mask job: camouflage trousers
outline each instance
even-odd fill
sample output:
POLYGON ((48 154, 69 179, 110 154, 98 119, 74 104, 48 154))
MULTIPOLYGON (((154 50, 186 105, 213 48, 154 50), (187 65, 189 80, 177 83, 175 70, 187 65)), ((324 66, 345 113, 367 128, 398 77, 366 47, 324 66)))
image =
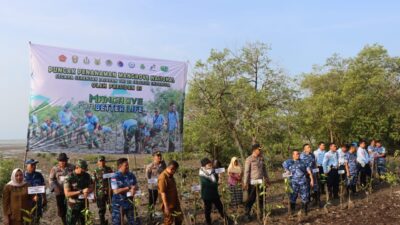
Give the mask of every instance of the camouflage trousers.
POLYGON ((92 131, 92 132, 89 131, 85 133, 85 137, 87 142, 88 147, 91 148, 92 148, 92 144, 94 144, 97 149, 99 146, 99 142, 96 134, 92 131))
POLYGON ((299 194, 303 203, 307 203, 309 201, 310 191, 310 187, 306 180, 291 180, 291 186, 293 191, 290 195, 290 201, 291 203, 295 203, 298 196, 299 194))
POLYGON ((67 213, 66 217, 67 223, 67 225, 76 225, 78 222, 79 221, 81 225, 85 224, 85 220, 84 216, 81 211, 85 209, 85 207, 84 203, 79 203, 71 204, 73 203, 68 203, 67 213))
POLYGON ((139 225, 141 224, 139 219, 135 212, 133 207, 129 207, 125 208, 119 205, 115 204, 113 204, 112 207, 112 224, 115 225, 120 225, 122 220, 124 219, 124 215, 126 218, 128 223, 126 224, 131 225, 139 225))

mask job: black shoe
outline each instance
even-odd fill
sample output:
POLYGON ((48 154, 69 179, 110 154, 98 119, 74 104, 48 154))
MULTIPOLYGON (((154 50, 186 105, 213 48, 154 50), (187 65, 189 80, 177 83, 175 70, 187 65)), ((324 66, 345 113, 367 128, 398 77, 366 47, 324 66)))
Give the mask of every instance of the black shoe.
POLYGON ((250 213, 246 213, 244 217, 245 221, 245 222, 249 222, 252 221, 252 215, 251 217, 250 213))
POLYGON ((308 203, 302 203, 302 210, 305 216, 307 216, 308 212, 308 203))
POLYGON ((290 203, 290 211, 292 215, 295 214, 295 209, 296 203, 290 203))

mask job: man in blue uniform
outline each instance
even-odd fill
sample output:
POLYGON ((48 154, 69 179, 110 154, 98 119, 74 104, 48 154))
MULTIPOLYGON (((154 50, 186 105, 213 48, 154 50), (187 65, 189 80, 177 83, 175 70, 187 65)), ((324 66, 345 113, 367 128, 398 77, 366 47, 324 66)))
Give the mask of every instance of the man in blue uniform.
POLYGON ((358 178, 358 171, 357 158, 356 147, 354 146, 350 146, 348 153, 345 156, 345 164, 347 179, 346 178, 347 188, 347 193, 349 194, 351 190, 354 195, 356 192, 356 186, 358 178))
MULTIPOLYGON (((29 184, 29 186, 33 187, 36 186, 45 186, 45 182, 44 178, 42 174, 38 172, 36 172, 36 164, 39 162, 33 159, 28 159, 25 163, 27 166, 24 176, 24 181, 29 184)), ((34 224, 39 224, 40 218, 42 217, 43 213, 43 209, 47 204, 46 194, 44 193, 42 194, 38 194, 37 208, 33 215, 33 218, 34 224)))
POLYGON ((303 211, 307 216, 308 210, 308 206, 310 191, 310 186, 312 187, 314 184, 314 180, 312 174, 312 172, 310 168, 304 161, 300 160, 300 155, 299 151, 295 150, 292 155, 293 159, 286 160, 282 165, 286 171, 291 173, 291 186, 293 191, 290 195, 290 206, 292 214, 295 210, 296 200, 298 195, 300 195, 302 202, 302 207, 303 211), (310 178, 309 182, 307 178, 307 173, 310 178))
POLYGON ((85 110, 85 114, 86 118, 85 117, 85 122, 87 125, 87 132, 86 136, 88 148, 91 149, 93 144, 94 144, 96 148, 99 148, 99 143, 97 139, 96 135, 99 129, 99 120, 96 115, 93 114, 91 110, 85 110))
POLYGON ((127 158, 121 158, 117 160, 117 164, 118 170, 115 174, 111 179, 111 187, 114 194, 112 198, 112 224, 117 225, 121 224, 121 219, 122 221, 125 214, 129 225, 136 225, 140 224, 140 220, 138 218, 136 214, 136 210, 134 206, 131 202, 134 202, 134 198, 137 188, 137 180, 134 174, 129 171, 129 166, 127 158))
POLYGON ((67 103, 64 107, 58 114, 59 120, 61 125, 60 130, 62 134, 62 139, 61 139, 63 143, 61 144, 67 145, 71 143, 73 127, 72 126, 72 121, 74 118, 71 110, 70 109, 72 105, 71 102, 67 102, 67 103))
MULTIPOLYGON (((139 138, 137 134, 138 127, 138 123, 136 120, 132 119, 127 119, 129 120, 125 120, 122 125, 124 138, 124 154, 128 154, 130 147, 132 138, 135 136, 135 141, 139 138)), ((135 150, 136 152, 136 147, 135 150)))
MULTIPOLYGON (((314 155, 316 160, 317 166, 319 169, 319 175, 325 174, 324 173, 322 165, 325 153, 326 153, 325 148, 325 143, 323 142, 319 142, 318 147, 318 149, 314 151, 314 155)), ((320 193, 323 194, 325 194, 325 183, 321 182, 322 180, 320 176, 318 180, 319 181, 318 185, 320 193)))
POLYGON ((333 198, 338 199, 339 197, 338 193, 339 191, 339 181, 338 166, 339 168, 338 157, 337 148, 336 144, 332 143, 329 146, 330 150, 324 155, 323 164, 323 168, 324 172, 327 177, 327 184, 330 197, 331 200, 333 198))
MULTIPOLYGON (((318 184, 318 176, 319 170, 316 165, 315 155, 311 153, 311 148, 310 144, 304 144, 303 147, 303 151, 300 156, 300 160, 302 160, 311 170, 314 183, 314 185, 311 189, 311 193, 310 197, 313 197, 314 203, 315 205, 322 206, 320 203, 320 194, 318 184)), ((311 179, 309 176, 308 178, 309 182, 311 179)))
POLYGON ((376 142, 376 146, 375 150, 376 154, 377 172, 378 172, 379 176, 384 175, 386 171, 386 151, 382 144, 380 140, 377 140, 376 142))

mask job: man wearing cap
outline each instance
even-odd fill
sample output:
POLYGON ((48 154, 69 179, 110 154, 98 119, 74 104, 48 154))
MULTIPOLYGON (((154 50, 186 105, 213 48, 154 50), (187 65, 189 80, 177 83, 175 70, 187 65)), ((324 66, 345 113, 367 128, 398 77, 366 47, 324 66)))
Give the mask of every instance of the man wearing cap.
POLYGON ((97 116, 93 114, 94 113, 90 110, 85 110, 85 122, 87 125, 87 132, 86 136, 88 148, 91 149, 93 144, 94 144, 96 148, 99 148, 99 143, 97 138, 96 135, 99 129, 99 120, 97 116))
MULTIPOLYGON (((158 176, 166 169, 166 165, 164 160, 162 159, 162 155, 160 151, 158 151, 155 147, 153 154, 153 162, 147 165, 146 170, 146 176, 148 180, 149 203, 149 209, 154 210, 157 201, 158 195, 158 185, 157 187, 158 176)), ((151 213, 150 216, 152 216, 151 213)))
POLYGON ((132 138, 135 136, 135 142, 138 137, 136 137, 138 128, 138 123, 136 120, 132 119, 127 119, 129 120, 125 120, 122 125, 124 137, 124 154, 130 153, 129 152, 132 138))
MULTIPOLYGON (((248 191, 248 201, 246 205, 246 216, 248 220, 251 220, 251 216, 250 213, 253 206, 257 199, 257 188, 259 188, 260 184, 252 184, 252 180, 253 181, 263 180, 261 181, 269 183, 269 179, 266 168, 263 156, 261 150, 262 150, 260 144, 257 143, 252 146, 252 153, 245 161, 245 165, 243 182, 243 186, 244 190, 248 191)), ((260 212, 263 212, 264 205, 263 198, 259 197, 260 212)))
MULTIPOLYGON (((26 166, 27 164, 26 170, 24 176, 24 181, 29 184, 29 186, 33 187, 36 186, 45 186, 45 182, 44 178, 42 174, 36 171, 36 164, 39 162, 33 159, 30 159, 25 162, 26 166)), ((46 193, 44 193, 38 195, 37 207, 36 211, 33 215, 33 220, 35 224, 39 224, 40 218, 41 218, 43 213, 43 209, 47 204, 46 193)))
POLYGON ((134 201, 133 197, 135 196, 137 188, 137 180, 134 174, 129 171, 129 166, 127 158, 121 158, 117 160, 117 164, 118 170, 111 179, 111 187, 113 191, 112 204, 112 224, 117 225, 121 224, 121 219, 122 221, 125 214, 129 225, 136 225, 141 223, 135 215, 136 211, 135 207, 130 203, 134 201))
POLYGON ((66 179, 64 185, 64 191, 67 198, 67 206, 68 204, 67 213, 67 225, 74 225, 80 222, 80 224, 85 224, 85 218, 82 212, 88 205, 87 199, 89 195, 93 190, 93 182, 90 175, 86 172, 88 168, 87 161, 79 159, 76 166, 74 170, 66 179))
POLYGON ((103 175, 108 173, 112 173, 113 172, 111 168, 107 166, 106 165, 106 161, 104 156, 100 156, 98 157, 97 166, 93 173, 95 185, 95 193, 97 205, 99 210, 100 224, 103 225, 109 224, 108 223, 105 219, 106 208, 107 204, 111 204, 110 200, 111 194, 109 187, 109 180, 107 179, 103 179, 103 175))
POLYGON ((64 189, 63 189, 66 176, 67 176, 72 173, 74 169, 74 165, 68 163, 68 159, 69 159, 65 153, 60 153, 57 159, 59 164, 55 166, 51 169, 49 177, 49 184, 52 192, 54 192, 56 196, 56 199, 58 211, 58 215, 61 219, 63 224, 65 225, 66 223, 66 213, 67 207, 65 199, 64 189))

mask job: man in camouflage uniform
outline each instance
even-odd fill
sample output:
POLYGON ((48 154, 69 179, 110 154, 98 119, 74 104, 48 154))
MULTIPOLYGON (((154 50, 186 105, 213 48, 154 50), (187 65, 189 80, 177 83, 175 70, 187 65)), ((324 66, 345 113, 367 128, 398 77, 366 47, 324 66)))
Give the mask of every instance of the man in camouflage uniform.
MULTIPOLYGON (((315 156, 311 151, 311 146, 308 144, 304 144, 303 147, 303 151, 300 156, 300 160, 301 160, 309 167, 312 172, 312 176, 314 181, 314 185, 315 186, 311 187, 311 192, 310 197, 312 197, 315 205, 320 207, 322 206, 320 202, 320 194, 317 180, 318 176, 319 170, 316 164, 316 161, 315 156)), ((307 176, 309 182, 311 178, 307 176)))
POLYGON ((376 150, 375 148, 376 155, 377 171, 379 175, 380 176, 384 175, 386 171, 386 151, 384 147, 382 145, 380 140, 377 140, 376 143, 376 150))
POLYGON ((117 164, 118 170, 112 178, 111 181, 111 187, 113 191, 112 204, 112 224, 117 225, 121 224, 121 219, 122 221, 125 214, 129 225, 136 225, 140 224, 140 222, 136 215, 135 206, 130 202, 134 202, 134 198, 137 188, 137 180, 134 174, 129 171, 129 166, 127 158, 121 158, 117 160, 117 164))
POLYGON ((103 179, 103 175, 108 173, 112 173, 113 172, 111 168, 105 165, 106 161, 104 156, 99 156, 97 164, 97 169, 96 167, 93 173, 95 185, 95 190, 96 202, 99 210, 100 224, 105 225, 109 223, 105 219, 106 208, 107 204, 110 204, 110 199, 111 195, 109 187, 109 179, 103 179))
POLYGON ((293 192, 290 195, 290 206, 292 214, 295 210, 296 200, 299 194, 302 201, 302 207, 303 211, 307 216, 308 210, 308 204, 310 192, 310 186, 313 187, 314 183, 312 172, 310 168, 304 161, 300 160, 300 155, 299 151, 294 150, 292 155, 293 159, 286 160, 282 165, 285 170, 286 171, 291 173, 290 182, 291 180, 291 187, 293 192), (307 173, 310 178, 310 182, 307 178, 307 173))
POLYGON ((64 185, 64 191, 67 198, 67 206, 68 204, 67 213, 67 225, 75 225, 79 221, 81 225, 85 224, 85 220, 84 216, 82 212, 88 205, 87 199, 89 194, 93 191, 93 182, 90 175, 86 172, 88 168, 87 161, 79 159, 76 166, 74 170, 66 179, 64 185))
POLYGON ((358 171, 356 147, 354 146, 350 146, 350 150, 346 153, 345 158, 345 166, 347 178, 346 180, 347 186, 347 194, 349 194, 351 189, 353 194, 356 194, 356 187, 358 179, 358 171))
POLYGON ((58 165, 53 167, 50 172, 49 179, 49 183, 51 191, 55 193, 56 197, 57 207, 58 211, 58 215, 61 219, 62 220, 62 224, 66 225, 66 212, 67 208, 66 204, 64 191, 63 187, 66 176, 73 172, 74 168, 75 168, 74 165, 68 163, 68 159, 69 159, 65 153, 60 153, 57 159, 58 161, 58 165))

